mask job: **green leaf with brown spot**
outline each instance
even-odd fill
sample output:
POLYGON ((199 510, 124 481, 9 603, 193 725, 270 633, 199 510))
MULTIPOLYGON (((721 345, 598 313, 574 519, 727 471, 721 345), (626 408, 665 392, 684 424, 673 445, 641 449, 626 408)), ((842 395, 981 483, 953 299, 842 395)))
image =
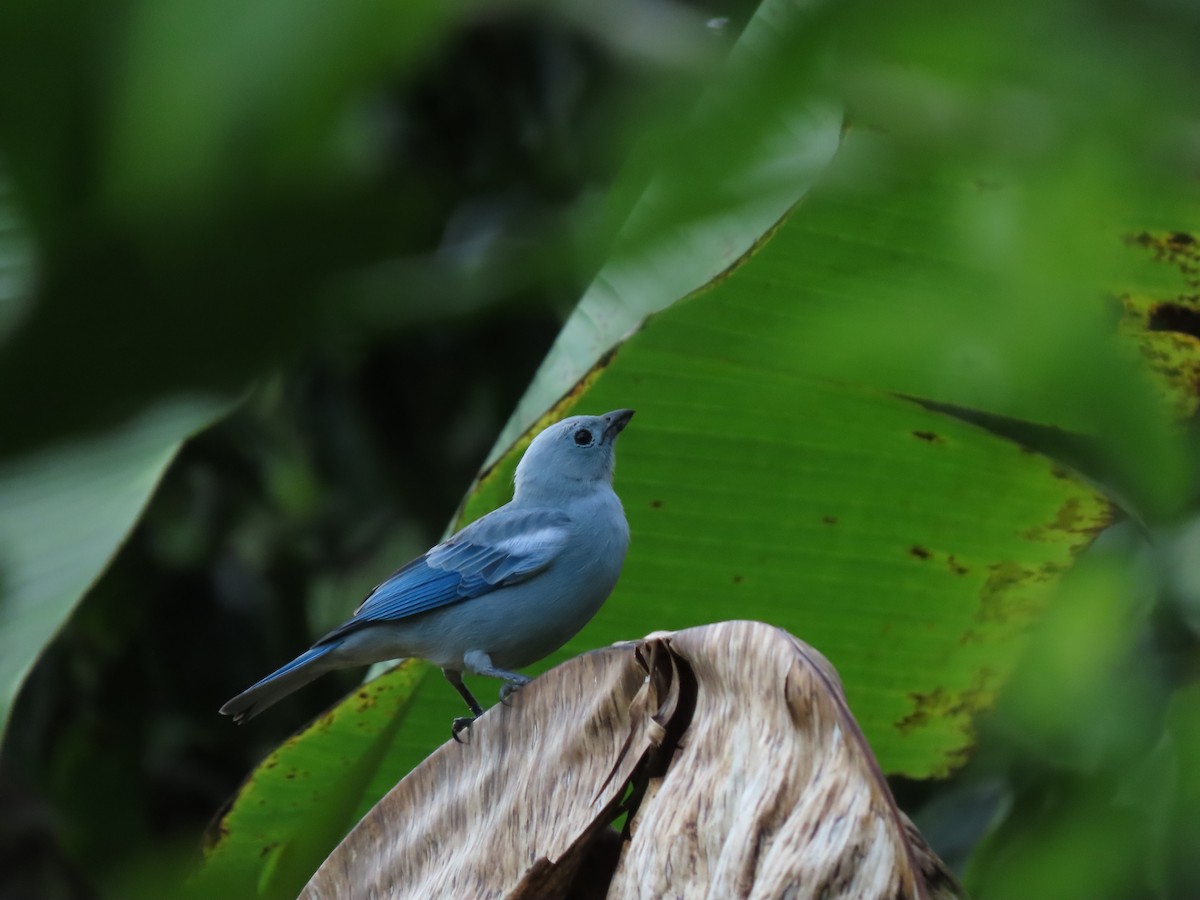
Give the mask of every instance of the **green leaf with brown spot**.
MULTIPOLYGON (((1017 243, 998 261, 957 231, 1014 202, 1001 187, 982 192, 964 172, 927 170, 867 191, 836 176, 813 192, 736 272, 656 317, 578 385, 545 417, 631 406, 639 413, 620 442, 617 486, 629 514, 634 542, 615 597, 562 655, 651 631, 737 617, 761 618, 802 636, 826 653, 843 673, 851 703, 885 769, 919 777, 949 772, 971 752, 975 716, 992 705, 1062 572, 1113 516, 1112 506, 1099 492, 1061 464, 943 411, 947 406, 1088 436, 1121 463, 1156 461, 1137 485, 1142 498, 1164 510, 1179 501, 1182 453, 1129 345, 1122 343, 1094 296, 1067 292, 1058 306, 1045 310, 1045 296, 1029 289, 1053 282, 1053 267, 1021 266, 1027 247, 1017 243)), ((486 474, 465 510, 468 520, 506 500, 516 451, 486 474)))
POLYGON ((1123 314, 1122 331, 1137 344, 1159 386, 1180 419, 1192 417, 1200 406, 1200 236, 1189 231, 1155 232, 1142 231, 1130 238, 1127 244, 1150 261, 1152 269, 1121 296, 1123 314))
MULTIPOLYGON (((963 760, 973 743, 973 716, 990 705, 1017 657, 1023 632, 1041 610, 1059 573, 1110 519, 1111 507, 1103 497, 1047 459, 972 426, 881 392, 804 376, 794 362, 781 318, 722 302, 714 292, 660 315, 627 343, 582 399, 588 411, 629 405, 639 412, 620 441, 617 483, 634 535, 622 579, 614 596, 564 654, 649 632, 735 617, 764 620, 798 634, 829 656, 842 674, 852 708, 885 769, 918 777, 945 773, 963 760), (761 341, 743 340, 736 355, 729 342, 696 342, 697 334, 717 335, 736 326, 744 337, 759 331, 761 341)), ((486 511, 507 492, 514 455, 489 475, 467 509, 467 517, 486 511)))
POLYGON ((374 802, 383 783, 389 788, 410 768, 406 759, 397 759, 396 734, 429 667, 408 661, 359 689, 271 753, 249 777, 211 828, 204 866, 189 887, 192 897, 218 897, 295 898, 313 871, 361 815, 365 794, 374 802))

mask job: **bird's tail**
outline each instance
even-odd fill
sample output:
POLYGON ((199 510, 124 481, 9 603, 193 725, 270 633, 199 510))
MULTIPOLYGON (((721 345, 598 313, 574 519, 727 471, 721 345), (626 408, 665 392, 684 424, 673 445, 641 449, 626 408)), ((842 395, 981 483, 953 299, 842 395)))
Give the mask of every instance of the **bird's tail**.
POLYGON ((340 642, 328 644, 319 644, 253 685, 220 707, 220 714, 231 715, 236 723, 241 724, 336 666, 326 656, 338 647, 340 642))

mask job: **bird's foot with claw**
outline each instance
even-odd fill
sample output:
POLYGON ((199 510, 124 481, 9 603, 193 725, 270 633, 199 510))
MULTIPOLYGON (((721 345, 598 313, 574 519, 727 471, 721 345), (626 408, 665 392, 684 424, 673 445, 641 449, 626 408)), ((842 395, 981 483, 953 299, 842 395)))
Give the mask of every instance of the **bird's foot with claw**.
POLYGON ((510 706, 509 699, 522 687, 530 682, 530 678, 522 676, 505 682, 500 691, 500 702, 506 706, 510 706))
POLYGON ((466 717, 458 717, 453 720, 452 727, 452 738, 460 744, 469 742, 470 734, 470 729, 477 717, 475 716, 468 716, 466 717), (461 735, 465 730, 467 733, 467 739, 465 742, 461 735))

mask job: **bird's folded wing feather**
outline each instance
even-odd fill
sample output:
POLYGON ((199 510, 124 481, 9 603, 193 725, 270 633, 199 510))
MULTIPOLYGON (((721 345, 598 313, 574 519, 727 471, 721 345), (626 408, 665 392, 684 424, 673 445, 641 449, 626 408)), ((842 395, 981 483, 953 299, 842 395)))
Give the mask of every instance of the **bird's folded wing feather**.
POLYGON ((498 588, 518 583, 546 569, 562 551, 567 541, 569 519, 565 513, 547 509, 514 510, 505 506, 467 527, 454 536, 403 567, 374 589, 348 621, 321 639, 320 643, 339 637, 366 624, 403 618, 482 595, 498 588))

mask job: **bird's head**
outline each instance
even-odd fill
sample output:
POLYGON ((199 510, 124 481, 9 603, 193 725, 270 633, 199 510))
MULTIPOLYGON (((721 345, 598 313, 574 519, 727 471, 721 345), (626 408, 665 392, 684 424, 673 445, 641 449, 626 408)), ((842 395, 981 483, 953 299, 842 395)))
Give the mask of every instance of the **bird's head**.
POLYGON ((611 484, 614 467, 614 445, 618 436, 634 415, 634 410, 621 409, 599 416, 574 416, 548 426, 534 438, 517 467, 515 477, 516 497, 533 494, 573 493, 597 483, 611 484))

